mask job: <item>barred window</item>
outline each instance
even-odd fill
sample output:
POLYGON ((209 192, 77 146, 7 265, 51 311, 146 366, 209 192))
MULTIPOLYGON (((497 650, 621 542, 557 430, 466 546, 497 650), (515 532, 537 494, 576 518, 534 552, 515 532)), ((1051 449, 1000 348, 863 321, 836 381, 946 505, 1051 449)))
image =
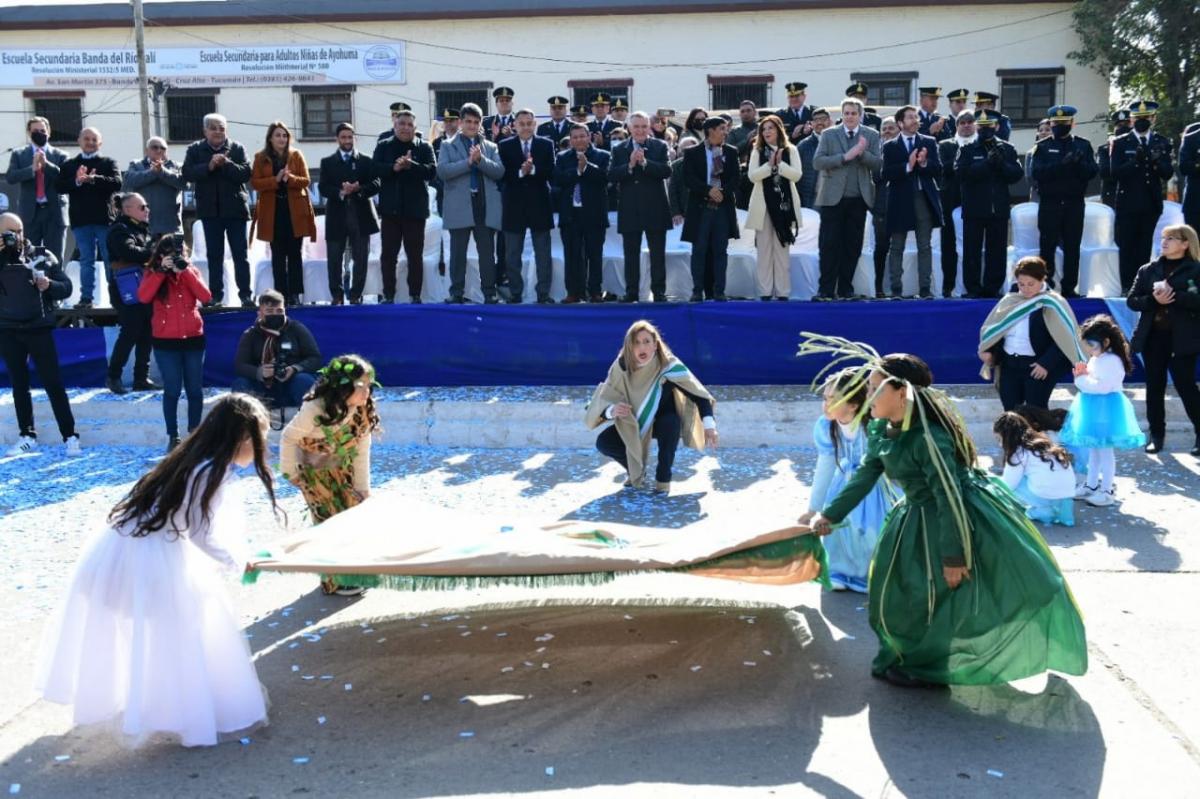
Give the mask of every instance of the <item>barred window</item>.
POLYGON ((710 92, 710 109, 717 110, 737 109, 741 103, 747 100, 755 104, 756 108, 764 108, 769 105, 774 77, 770 75, 744 76, 713 76, 708 77, 710 92))
POLYGON ((338 124, 345 122, 352 123, 353 92, 342 92, 316 93, 304 92, 300 94, 301 106, 301 129, 300 138, 307 140, 331 140, 336 138, 335 131, 338 124))
POLYGON ((179 93, 170 92, 165 96, 167 117, 167 141, 181 143, 195 141, 203 136, 203 118, 208 114, 216 112, 216 95, 211 93, 179 93))
POLYGON ((76 145, 83 126, 82 97, 34 97, 33 102, 33 115, 45 117, 50 122, 50 144, 76 145))
POLYGON ((435 118, 440 118, 446 109, 452 109, 457 112, 465 103, 472 103, 480 107, 485 116, 489 113, 489 106, 493 84, 489 82, 481 82, 465 83, 434 83, 428 84, 431 96, 431 115, 435 118))

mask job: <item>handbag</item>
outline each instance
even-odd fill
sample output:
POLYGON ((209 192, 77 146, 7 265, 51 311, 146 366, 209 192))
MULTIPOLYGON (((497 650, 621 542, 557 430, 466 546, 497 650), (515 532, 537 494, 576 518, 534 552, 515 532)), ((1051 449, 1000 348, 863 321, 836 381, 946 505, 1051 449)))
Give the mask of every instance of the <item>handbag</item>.
POLYGON ((143 275, 143 268, 139 265, 134 265, 114 271, 114 280, 120 300, 124 305, 134 305, 139 304, 138 291, 143 275))

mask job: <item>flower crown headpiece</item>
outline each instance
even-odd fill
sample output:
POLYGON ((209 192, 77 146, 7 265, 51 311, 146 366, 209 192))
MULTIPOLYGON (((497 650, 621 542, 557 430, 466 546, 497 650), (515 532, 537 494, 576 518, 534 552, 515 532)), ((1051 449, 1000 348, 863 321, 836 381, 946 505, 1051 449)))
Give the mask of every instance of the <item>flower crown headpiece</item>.
MULTIPOLYGON (((361 364, 347 358, 335 358, 326 366, 316 371, 329 385, 340 386, 350 384, 354 379, 353 373, 361 364)), ((364 369, 364 373, 373 388, 381 387, 375 379, 374 369, 364 369)))

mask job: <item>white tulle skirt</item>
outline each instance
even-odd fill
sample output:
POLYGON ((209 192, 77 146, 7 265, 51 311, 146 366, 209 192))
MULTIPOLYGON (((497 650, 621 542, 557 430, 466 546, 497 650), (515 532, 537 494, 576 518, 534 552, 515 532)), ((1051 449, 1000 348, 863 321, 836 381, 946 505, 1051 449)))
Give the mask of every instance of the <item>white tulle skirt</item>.
POLYGON ((46 630, 35 678, 35 688, 49 701, 72 705, 77 725, 110 725, 126 745, 136 746, 151 740, 175 740, 186 746, 213 745, 266 722, 266 697, 251 660, 250 651, 216 564, 188 539, 156 534, 134 539, 110 529, 89 541, 76 567, 65 598, 46 630))

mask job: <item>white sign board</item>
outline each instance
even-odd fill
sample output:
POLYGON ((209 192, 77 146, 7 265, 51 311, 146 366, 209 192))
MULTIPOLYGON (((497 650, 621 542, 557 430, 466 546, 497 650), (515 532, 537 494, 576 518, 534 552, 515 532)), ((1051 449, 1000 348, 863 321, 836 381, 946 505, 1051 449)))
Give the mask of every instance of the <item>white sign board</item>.
MULTIPOLYGON (((245 47, 147 48, 147 70, 149 77, 162 79, 175 87, 206 87, 322 84, 405 83, 404 42, 334 45, 297 44, 245 47)), ((72 49, 29 48, 0 50, 0 86, 22 88, 67 89, 125 87, 137 80, 136 51, 129 49, 72 49)))

